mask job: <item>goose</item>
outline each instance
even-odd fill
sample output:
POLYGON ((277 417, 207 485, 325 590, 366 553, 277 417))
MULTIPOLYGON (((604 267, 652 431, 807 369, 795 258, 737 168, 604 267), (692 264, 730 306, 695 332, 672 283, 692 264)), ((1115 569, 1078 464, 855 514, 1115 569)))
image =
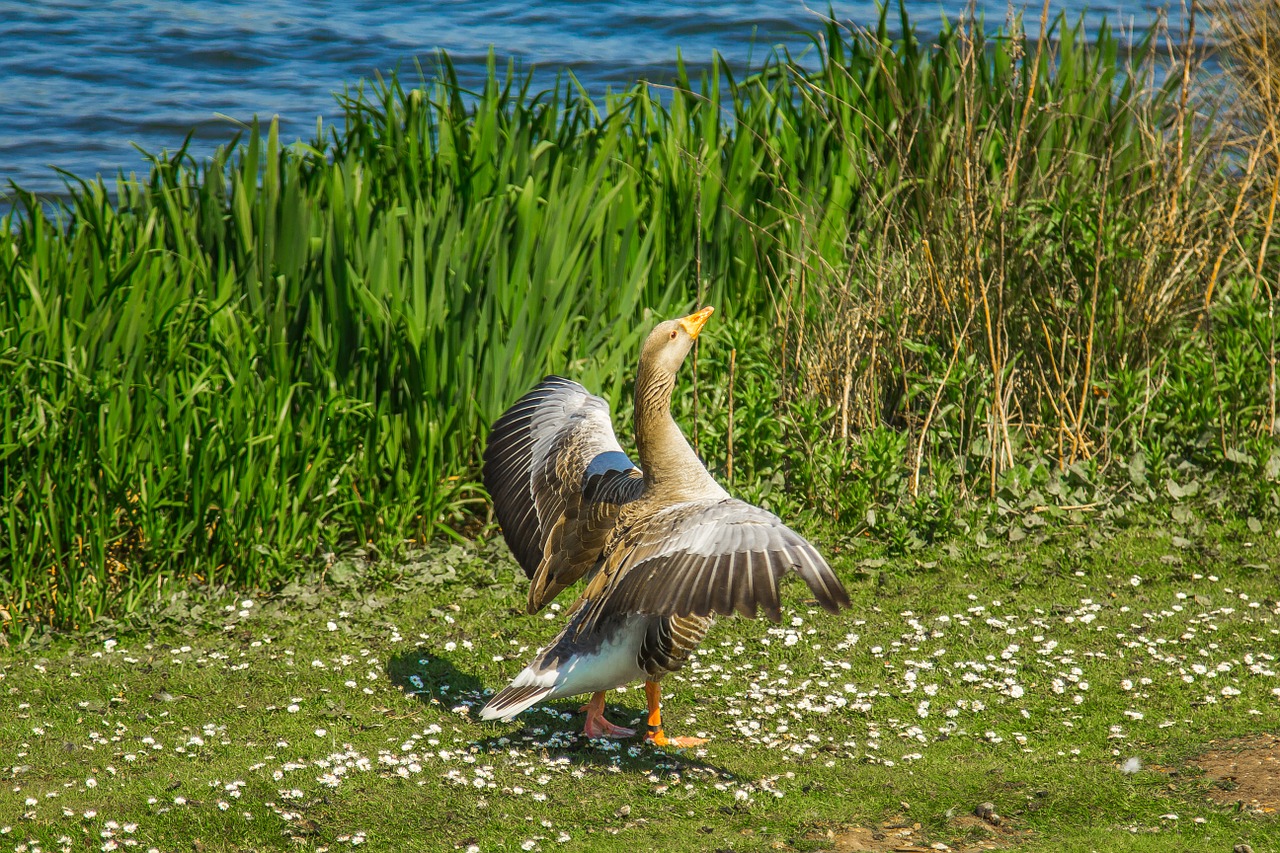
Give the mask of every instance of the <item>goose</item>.
POLYGON ((634 736, 636 731, 610 722, 604 716, 606 691, 641 680, 644 684, 648 711, 646 740, 657 746, 692 747, 706 739, 666 736, 661 723, 661 678, 681 668, 719 615, 764 616, 780 622, 779 580, 790 572, 800 576, 823 609, 834 614, 851 603, 846 591, 818 550, 770 512, 729 496, 700 461, 672 417, 670 405, 680 367, 714 310, 709 306, 685 317, 659 323, 643 342, 635 387, 634 426, 638 466, 623 450, 614 434, 608 403, 571 380, 550 375, 510 407, 492 426, 484 455, 482 477, 506 542, 530 581, 526 611, 532 615, 579 579, 586 578, 585 588, 567 613, 564 628, 513 680, 481 709, 480 719, 508 721, 535 704, 590 693, 583 732, 588 738, 634 736))

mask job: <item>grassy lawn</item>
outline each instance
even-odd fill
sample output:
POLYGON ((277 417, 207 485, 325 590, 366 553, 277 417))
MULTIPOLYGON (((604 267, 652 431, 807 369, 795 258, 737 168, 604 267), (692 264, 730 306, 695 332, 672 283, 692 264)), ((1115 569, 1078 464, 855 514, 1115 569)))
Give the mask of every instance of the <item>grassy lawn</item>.
MULTIPOLYGON (((155 158, 149 175, 79 183, 56 205, 14 188, 0 226, 0 772, 0 853, 88 850, 503 850, 1172 851, 1280 850, 1280 463, 1276 387, 1280 76, 1271 0, 1224 4, 1212 44, 1225 87, 1203 81, 1198 49, 1164 51, 1158 30, 1131 53, 1129 34, 1046 19, 1041 37, 957 23, 929 43, 894 36, 891 9, 867 33, 826 26, 809 69, 780 54, 732 84, 720 72, 591 100, 569 76, 548 93, 493 65, 481 93, 464 91, 447 62, 417 86, 390 78, 345 101, 342 126, 291 146, 270 122, 200 163, 181 151, 155 158), (382 552, 483 522, 489 505, 474 483, 487 426, 541 375, 560 371, 608 398, 623 425, 637 348, 652 322, 708 303, 722 310, 682 382, 676 415, 711 468, 745 498, 827 532, 813 537, 847 583, 855 605, 833 618, 793 588, 781 624, 723 619, 665 691, 667 733, 711 738, 692 751, 583 739, 577 701, 535 708, 509 724, 478 723, 475 713, 556 631, 565 609, 527 617, 524 581, 498 537, 369 560, 344 542, 382 552)), ((635 688, 611 694, 611 720, 638 726, 644 695, 635 688)))
MULTIPOLYGON (((1168 509, 1147 508, 1144 515, 1035 528, 1027 539, 978 547, 971 537, 903 557, 885 557, 874 544, 856 543, 833 555, 855 607, 834 618, 806 605, 796 585, 781 625, 727 618, 718 623, 690 667, 667 681, 667 730, 712 738, 703 749, 663 752, 636 742, 586 742, 575 702, 537 708, 510 724, 479 724, 473 713, 554 631, 562 612, 523 616, 523 582, 501 543, 441 547, 394 564, 338 560, 317 577, 271 598, 180 593, 137 621, 0 652, 0 736, 8 779, 0 795, 0 851, 74 850, 447 849, 912 850, 1139 851, 1277 849, 1280 839, 1274 799, 1252 797, 1246 780, 1217 779, 1193 763, 1211 747, 1230 753, 1232 738, 1263 737, 1280 729, 1280 606, 1276 599, 1277 536, 1229 518, 1170 524, 1168 509), (984 801, 993 804, 999 823, 973 816, 984 801)), ((644 695, 635 688, 611 695, 610 717, 623 725, 640 723, 644 695)))

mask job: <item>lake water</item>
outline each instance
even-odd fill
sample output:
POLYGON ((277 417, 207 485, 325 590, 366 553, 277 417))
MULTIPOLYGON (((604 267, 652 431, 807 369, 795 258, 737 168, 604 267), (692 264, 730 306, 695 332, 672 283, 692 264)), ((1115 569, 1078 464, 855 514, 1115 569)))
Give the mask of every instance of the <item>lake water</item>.
MULTIPOLYGON (((431 68, 433 51, 447 50, 465 82, 481 75, 491 45, 499 57, 544 70, 549 83, 556 69, 570 68, 594 94, 641 79, 667 80, 679 50, 693 68, 704 65, 717 50, 740 70, 778 44, 802 51, 828 5, 790 0, 562 0, 511 2, 323 0, 307 3, 279 0, 113 0, 0 0, 0 153, 0 196, 11 180, 28 189, 56 193, 62 185, 53 165, 85 177, 146 168, 133 143, 151 151, 175 147, 194 130, 194 152, 208 153, 251 117, 279 115, 285 140, 312 136, 317 115, 331 120, 338 112, 332 93, 395 67, 414 75, 414 59, 431 68)), ((1162 3, 1115 0, 1053 0, 1052 10, 1082 15, 1092 31, 1103 17, 1125 29, 1147 27, 1162 3)), ((936 32, 942 17, 964 9, 968 2, 907 2, 921 36, 936 32)), ((862 27, 877 20, 874 2, 834 2, 836 17, 862 27)), ((993 26, 1007 17, 1005 3, 977 2, 977 8, 993 26)), ((1039 2, 1027 16, 1038 19, 1039 2)))

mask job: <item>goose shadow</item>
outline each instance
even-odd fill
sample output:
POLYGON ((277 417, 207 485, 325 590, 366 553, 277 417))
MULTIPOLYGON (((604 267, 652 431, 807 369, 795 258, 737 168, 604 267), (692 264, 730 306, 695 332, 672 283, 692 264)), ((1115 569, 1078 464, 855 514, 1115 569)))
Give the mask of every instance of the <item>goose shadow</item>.
MULTIPOLYGON (((440 713, 456 712, 460 723, 475 728, 471 744, 487 752, 515 749, 527 749, 586 766, 616 766, 632 772, 647 773, 655 771, 698 771, 732 779, 736 775, 717 765, 692 756, 685 750, 668 750, 646 744, 642 734, 622 740, 591 739, 584 736, 581 727, 583 700, 564 700, 538 705, 520 715, 512 723, 481 721, 475 716, 488 700, 483 682, 475 675, 458 668, 448 657, 416 649, 395 654, 388 659, 385 669, 388 680, 408 696, 440 713), (512 731, 510 727, 518 722, 523 727, 512 731)), ((610 703, 605 711, 614 722, 644 731, 644 710, 610 703)))

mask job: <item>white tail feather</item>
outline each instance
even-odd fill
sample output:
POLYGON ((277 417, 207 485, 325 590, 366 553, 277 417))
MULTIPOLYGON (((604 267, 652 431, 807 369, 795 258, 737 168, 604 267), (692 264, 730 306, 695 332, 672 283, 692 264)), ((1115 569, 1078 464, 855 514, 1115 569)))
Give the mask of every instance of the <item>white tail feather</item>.
POLYGON ((555 689, 559 673, 555 671, 537 672, 530 667, 523 670, 509 686, 493 696, 480 712, 480 718, 486 720, 498 719, 509 721, 522 712, 549 697, 555 689))

